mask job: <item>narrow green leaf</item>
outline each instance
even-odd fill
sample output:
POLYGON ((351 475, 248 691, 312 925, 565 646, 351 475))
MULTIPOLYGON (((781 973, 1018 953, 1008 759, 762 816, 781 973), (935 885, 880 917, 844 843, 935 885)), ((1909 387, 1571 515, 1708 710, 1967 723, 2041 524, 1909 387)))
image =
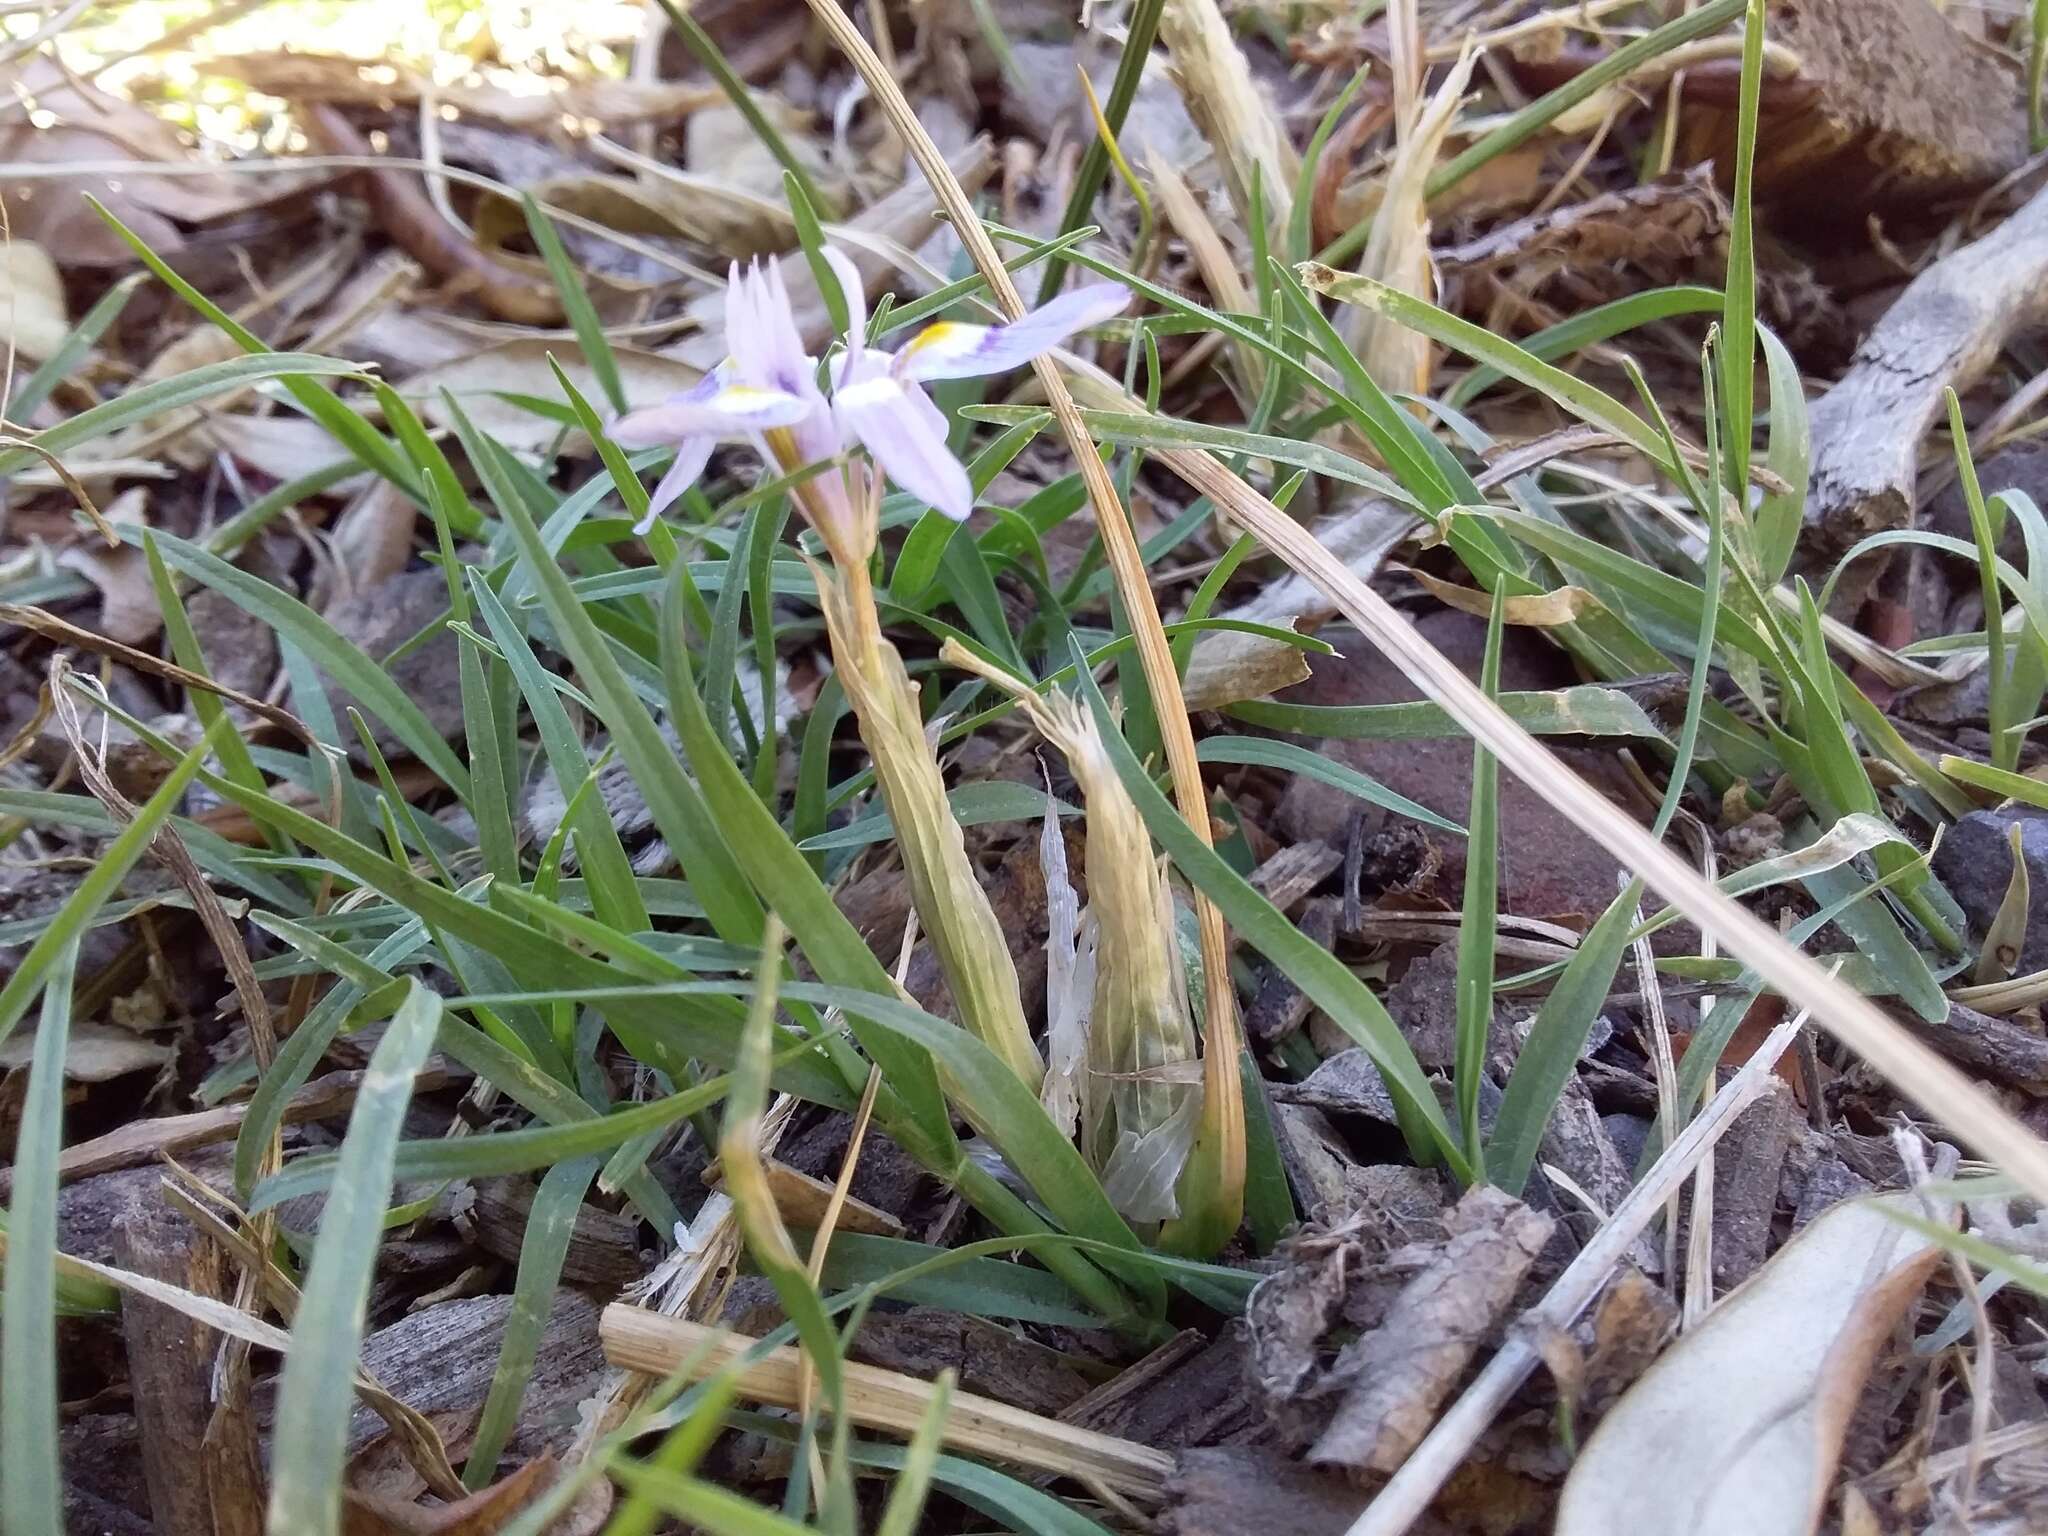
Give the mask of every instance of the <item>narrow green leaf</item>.
POLYGON ((400 741, 463 800, 472 792, 468 771, 417 704, 376 661, 366 655, 305 604, 276 587, 233 566, 199 546, 160 530, 152 534, 171 567, 219 592, 244 611, 264 621, 318 660, 322 668, 390 728, 400 741))
POLYGON ((602 796, 583 791, 594 778, 588 756, 555 690, 516 620, 508 613, 481 573, 474 573, 474 596, 491 634, 524 697, 566 808, 565 821, 574 831, 578 856, 598 920, 627 932, 641 932, 652 926, 629 859, 602 796))
MULTIPOLYGON (((285 390, 356 459, 400 488, 417 501, 422 493, 403 454, 365 419, 309 376, 316 371, 299 366, 277 374, 285 390)), ((139 236, 88 194, 85 199, 136 253, 146 266, 188 305, 251 354, 261 357, 274 356, 261 338, 240 324, 175 270, 139 236)), ((359 373, 360 369, 330 365, 340 371, 359 373)), ((163 383, 175 384, 194 375, 187 374, 163 383)))
POLYGON ((1338 761, 1295 744, 1258 737, 1218 735, 1205 738, 1197 745, 1197 759, 1202 762, 1256 765, 1308 776, 1367 802, 1453 834, 1464 835, 1466 829, 1338 761))
POLYGON ((1574 1071, 1592 1026, 1601 1011, 1631 937, 1631 925, 1644 885, 1635 879, 1614 900, 1580 942, 1543 1003, 1511 1071, 1485 1156, 1490 1177, 1507 1193, 1519 1197, 1528 1180, 1541 1140, 1557 1101, 1574 1071))
MULTIPOLYGON (((57 456, 125 427, 263 380, 320 377, 366 377, 359 365, 312 354, 267 352, 259 355, 226 359, 136 387, 29 436, 26 441, 46 452, 57 456)), ((38 455, 25 447, 0 450, 0 475, 11 474, 40 460, 38 455)))
POLYGON ((354 1398, 354 1380, 371 1279, 391 1190, 393 1154, 418 1072, 432 1049, 441 1011, 439 998, 414 982, 372 1055, 340 1152, 341 1176, 326 1202, 280 1385, 271 1459, 272 1483, 267 1524, 269 1536, 340 1536, 346 1445, 354 1398))
MULTIPOLYGON (((1248 724, 1307 736, 1360 740, 1417 740, 1464 736, 1464 730, 1435 703, 1352 706, 1306 706, 1269 699, 1234 703, 1223 712, 1248 724)), ((1664 734, 1630 695, 1618 689, 1589 684, 1548 691, 1500 694, 1497 702, 1506 714, 1532 734, 1606 736, 1662 741, 1664 734)))
POLYGON ((629 405, 615 357, 603 325, 553 223, 530 194, 521 193, 521 205, 528 230, 552 277, 585 359, 614 411, 624 412, 629 405))
POLYGON ((1764 0, 1748 0, 1745 16, 1734 160, 1721 359, 1721 385, 1728 484, 1740 494, 1748 487, 1753 426, 1756 335, 1756 275, 1753 197, 1765 26, 1764 0))
POLYGON ((5 1362, 4 1380, 0 1380, 0 1486, 6 1487, 3 1526, 8 1533, 57 1533, 65 1529, 60 1449, 55 1260, 58 1237, 57 1202, 65 1091, 65 1065, 70 1031, 77 942, 74 934, 51 959, 44 987, 43 1004, 16 1134, 11 1205, 7 1215, 4 1288, 0 1293, 0 1356, 5 1362))
MULTIPOLYGON (((1484 745, 1475 738, 1463 906, 1457 951, 1454 1085, 1466 1155, 1474 1169, 1484 1168, 1484 1142, 1479 1116, 1480 1084, 1485 1075, 1493 1014, 1494 955, 1498 914, 1498 761, 1484 745)), ((1496 585, 1479 684, 1490 699, 1498 696, 1501 646, 1505 609, 1505 588, 1496 585)))
POLYGON ((542 1179, 528 1209, 510 1310, 501 1339, 498 1361, 463 1472, 464 1485, 474 1491, 495 1481, 498 1461, 514 1429, 583 1199, 596 1170, 597 1159, 593 1156, 559 1163, 542 1179))
MULTIPOLYGON (((1081 815, 1079 809, 1056 800, 1030 785, 1003 780, 969 782, 948 792, 947 800, 957 824, 966 826, 1041 820, 1049 806, 1062 818, 1081 815)), ((864 846, 892 839, 895 830, 886 810, 878 806, 873 813, 839 828, 814 836, 797 845, 805 853, 864 846)))
MULTIPOLYGON (((1719 290, 1699 286, 1681 285, 1638 292, 1579 312, 1522 340, 1523 352, 1546 363, 1621 334, 1663 320, 1701 313, 1720 313, 1725 302, 1719 290)), ((1503 377, 1499 370, 1481 364, 1456 381, 1441 397, 1443 406, 1460 411, 1503 377)))
POLYGON ((104 334, 117 321, 140 286, 147 281, 146 273, 129 273, 109 287, 62 340, 56 349, 13 391, 7 403, 7 415, 14 421, 29 422, 58 384, 76 375, 88 354, 104 334))
POLYGON ((569 588, 569 583, 524 509, 515 505, 501 508, 530 577, 560 641, 607 724, 661 834, 676 853, 716 932, 728 942, 753 945, 762 931, 763 912, 695 785, 688 778, 591 618, 569 588))
POLYGON ((217 745, 217 734, 224 726, 208 727, 198 745, 184 754, 128 825, 103 849, 0 989, 0 1043, 6 1040, 32 1000, 80 934, 137 863, 217 745))

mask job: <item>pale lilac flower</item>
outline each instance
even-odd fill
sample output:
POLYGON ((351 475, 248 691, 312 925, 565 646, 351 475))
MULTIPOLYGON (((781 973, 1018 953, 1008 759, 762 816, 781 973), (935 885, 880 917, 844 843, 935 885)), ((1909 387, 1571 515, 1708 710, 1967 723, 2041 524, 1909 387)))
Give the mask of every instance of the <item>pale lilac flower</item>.
MULTIPOLYGON (((1122 313, 1131 296, 1120 284, 1099 284, 1062 295, 1006 325, 991 327, 942 322, 927 327, 892 354, 867 347, 865 295, 857 270, 844 255, 828 246, 824 253, 847 299, 850 321, 841 358, 832 372, 830 401, 818 386, 816 362, 805 353, 779 269, 774 263, 732 269, 727 295, 727 359, 691 389, 620 418, 612 427, 613 438, 627 449, 674 445, 678 456, 653 493, 641 533, 700 476, 714 446, 721 441, 750 441, 768 462, 787 474, 834 458, 858 441, 889 479, 949 517, 964 521, 974 498, 965 469, 947 446, 947 423, 921 387, 928 381, 1003 373, 1034 360, 1076 333, 1122 313)), ((806 482, 801 494, 811 518, 847 525, 855 514, 842 476, 826 473, 806 482)))

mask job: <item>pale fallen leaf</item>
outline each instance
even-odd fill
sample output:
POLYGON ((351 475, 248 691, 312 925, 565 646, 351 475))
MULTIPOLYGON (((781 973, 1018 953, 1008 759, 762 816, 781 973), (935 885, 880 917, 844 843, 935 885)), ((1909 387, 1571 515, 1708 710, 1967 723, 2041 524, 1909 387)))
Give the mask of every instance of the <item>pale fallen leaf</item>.
MULTIPOLYGON (((59 554, 58 563, 85 576, 101 594, 101 611, 96 628, 99 633, 125 644, 138 645, 152 637, 162 625, 162 617, 143 551, 129 544, 110 549, 98 535, 91 535, 59 554)), ((101 513, 111 525, 143 526, 147 521, 147 489, 134 485, 108 503, 101 513)))
POLYGON ((54 353, 69 330, 65 293, 57 268, 43 248, 31 241, 18 239, 9 243, 0 257, 0 329, 21 357, 39 362, 54 353))
POLYGON ((410 561, 415 533, 421 522, 413 502, 389 480, 371 478, 334 523, 332 539, 338 564, 347 574, 349 592, 370 588, 403 571, 410 561))
POLYGON ((1745 1536, 1804 1536, 1815 1529, 1828 1499, 1847 1424, 1878 1353, 1942 1256, 1940 1249, 1887 1215, 1886 1205, 1917 1214, 1918 1202, 1894 1197, 1840 1204, 1807 1228, 1666 1353, 1609 1412, 1581 1452, 1564 1489, 1556 1525, 1557 1536, 1633 1536, 1644 1529, 1645 1511, 1658 1511, 1656 1528, 1675 1536, 1741 1532, 1745 1536))
MULTIPOLYGON (((1189 709, 1214 709, 1265 696, 1306 680, 1310 671, 1302 651, 1273 638, 1233 631, 1205 633, 1193 648, 1182 691, 1189 709)), ((1417 520, 1411 508, 1374 499, 1323 521, 1314 532, 1325 548, 1362 579, 1369 579, 1387 554, 1406 536, 1417 520)), ((1267 584, 1257 595, 1219 616, 1314 632, 1336 612, 1322 591, 1300 575, 1290 573, 1267 584)))
MULTIPOLYGON (((187 439, 179 456, 190 463, 202 463, 216 451, 228 453, 244 465, 280 482, 297 478, 315 468, 348 458, 348 453, 321 424, 295 414, 252 415, 244 412, 204 416, 187 439)), ((344 494, 369 482, 368 472, 341 482, 339 489, 344 494)))
MULTIPOLYGON (((659 173, 637 178, 620 175, 587 175, 549 179, 524 188, 547 207, 571 213, 628 235, 686 238, 736 260, 788 250, 796 241, 795 224, 783 199, 769 198, 714 177, 656 167, 659 173)), ((497 221, 515 219, 523 232, 525 220, 516 205, 490 198, 480 208, 478 227, 481 236, 497 221)))
MULTIPOLYGON (((565 433, 560 424, 501 397, 506 394, 532 396, 567 405, 548 360, 551 354, 577 387, 600 411, 606 409, 602 390, 574 342, 520 338, 415 374, 399 388, 437 426, 453 425, 440 393, 446 389, 480 430, 515 451, 541 452, 560 439, 573 448, 583 441, 581 433, 565 433)), ((702 375, 697 367, 661 355, 617 346, 613 350, 628 401, 643 406, 689 387, 702 375)))
MULTIPOLYGON (((101 1083, 139 1072, 156 1070, 174 1055, 170 1046, 145 1040, 117 1027, 94 1023, 74 1023, 66 1046, 65 1077, 80 1083, 101 1083)), ((0 1047, 0 1069, 15 1070, 27 1067, 34 1048, 34 1032, 18 1033, 0 1047)))
MULTIPOLYGON (((483 118, 511 127, 536 130, 556 129, 565 117, 616 123, 650 120, 673 121, 701 107, 726 100, 717 86, 705 83, 624 80, 602 76, 581 81, 523 71, 516 78, 523 90, 487 85, 436 84, 433 89, 435 99, 465 115, 483 118)), ((273 52, 241 54, 207 60, 201 67, 205 72, 241 80, 262 93, 290 100, 318 100, 376 107, 417 106, 422 94, 422 78, 383 59, 359 59, 327 54, 273 52)))

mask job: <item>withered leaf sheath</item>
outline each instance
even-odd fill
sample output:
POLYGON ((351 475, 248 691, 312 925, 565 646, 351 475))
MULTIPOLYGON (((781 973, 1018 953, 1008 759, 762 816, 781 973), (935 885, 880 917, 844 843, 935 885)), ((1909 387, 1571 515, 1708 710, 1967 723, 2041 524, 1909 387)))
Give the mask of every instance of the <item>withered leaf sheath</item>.
POLYGON ((1080 1097, 1081 1150, 1102 1177, 1105 1192, 1126 1218, 1140 1222, 1166 1221, 1180 1214, 1175 1189, 1197 1132, 1202 1095, 1195 1038, 1170 893, 1141 814, 1120 781, 1092 718, 1066 696, 1039 697, 949 642, 941 658, 986 677, 1014 695, 1043 735, 1064 753, 1086 800, 1086 876, 1096 935, 1094 993, 1080 1097))
POLYGON ((812 565, 839 676, 871 758, 907 872, 920 924, 931 939, 961 1024, 998 1055, 1035 1094, 1045 1069, 1023 1013, 1019 982, 1003 930, 967 856, 961 829, 953 815, 933 748, 925 736, 916 694, 895 648, 884 636, 867 586, 865 560, 839 560, 837 573, 812 565))

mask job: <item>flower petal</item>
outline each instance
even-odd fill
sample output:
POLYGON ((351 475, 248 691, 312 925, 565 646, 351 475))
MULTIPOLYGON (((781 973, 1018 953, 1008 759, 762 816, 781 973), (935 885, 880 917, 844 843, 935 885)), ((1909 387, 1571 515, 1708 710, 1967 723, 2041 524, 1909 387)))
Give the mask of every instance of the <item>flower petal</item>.
POLYGON ((839 283, 849 314, 846 342, 850 352, 864 348, 867 318, 864 280, 854 262, 834 246, 827 244, 822 247, 821 254, 839 283))
POLYGON ((768 428, 792 425, 811 413, 812 404, 796 394, 727 378, 708 391, 688 390, 658 405, 632 412, 613 423, 613 440, 628 450, 678 443, 690 437, 733 438, 768 428))
POLYGON ((687 438, 679 443, 674 461, 652 493, 647 511, 634 528, 635 535, 644 537, 651 529, 661 513, 676 502, 700 477, 715 446, 715 439, 709 436, 687 438))
POLYGON ((990 328, 944 321, 924 329, 895 354, 894 369, 901 378, 921 380, 973 377, 1004 372, 1034 360, 1078 332, 1122 313, 1130 301, 1130 291, 1118 284, 1100 284, 1063 294, 1007 325, 990 328))
POLYGON ((946 445, 943 418, 913 385, 907 388, 885 372, 841 389, 835 396, 834 407, 844 428, 859 438, 875 461, 897 484, 953 520, 964 521, 972 510, 973 492, 966 471, 946 445))

